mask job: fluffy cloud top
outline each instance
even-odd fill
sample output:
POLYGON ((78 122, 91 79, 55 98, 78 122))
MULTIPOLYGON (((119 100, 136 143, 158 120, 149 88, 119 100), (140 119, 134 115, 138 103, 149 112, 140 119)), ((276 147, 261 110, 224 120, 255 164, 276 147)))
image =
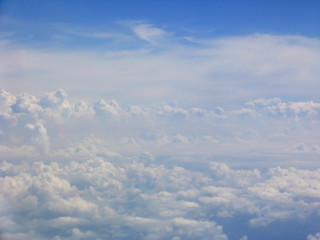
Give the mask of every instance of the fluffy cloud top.
POLYGON ((284 102, 278 98, 253 100, 237 108, 225 109, 219 107, 213 110, 194 107, 184 109, 175 103, 122 107, 115 100, 101 99, 93 103, 79 102, 72 103, 64 90, 35 96, 30 94, 15 95, 5 91, 1 92, 0 172, 1 200, 1 230, 3 239, 205 239, 279 239, 292 236, 288 224, 299 223, 300 227, 295 233, 296 239, 317 239, 317 227, 311 223, 319 221, 320 198, 320 170, 316 159, 319 155, 319 125, 320 103, 311 102, 284 102), (272 229, 278 226, 283 228, 282 235, 277 235, 277 230, 262 235, 263 229, 272 229), (238 227, 237 219, 241 219, 244 227, 238 227))
POLYGON ((199 108, 180 108, 177 104, 141 105, 135 105, 123 108, 114 100, 100 99, 92 104, 82 101, 71 105, 65 91, 60 90, 56 92, 43 94, 38 97, 28 94, 14 95, 5 91, 1 91, 1 138, 3 149, 11 149, 25 147, 35 148, 34 155, 40 149, 50 155, 71 147, 70 143, 85 138, 91 138, 90 134, 102 141, 101 145, 109 146, 109 150, 115 152, 128 152, 151 151, 174 154, 175 149, 179 149, 175 154, 180 154, 182 149, 188 149, 189 154, 199 154, 203 151, 207 154, 219 154, 227 149, 236 147, 236 151, 228 150, 229 156, 238 156, 242 154, 249 154, 253 151, 252 156, 265 155, 267 149, 272 149, 272 154, 281 157, 284 153, 288 156, 297 152, 309 154, 309 158, 319 153, 318 134, 316 130, 319 129, 320 104, 312 101, 304 102, 282 102, 280 98, 254 100, 247 103, 242 107, 230 109, 225 109, 221 107, 211 110, 199 108))

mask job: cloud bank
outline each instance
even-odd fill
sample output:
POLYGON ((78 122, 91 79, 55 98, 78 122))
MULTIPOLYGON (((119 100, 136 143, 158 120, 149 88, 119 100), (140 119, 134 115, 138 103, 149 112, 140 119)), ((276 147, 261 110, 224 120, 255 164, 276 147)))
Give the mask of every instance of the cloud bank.
POLYGON ((317 239, 319 232, 315 223, 319 222, 320 196, 320 171, 317 160, 320 152, 319 139, 320 103, 311 101, 286 102, 279 98, 255 99, 231 108, 218 107, 213 109, 194 107, 187 108, 179 106, 177 102, 123 106, 113 99, 98 99, 92 102, 70 99, 63 89, 57 91, 35 95, 29 93, 13 94, 3 90, 0 95, 0 140, 1 222, 1 238, 7 239, 220 239, 317 239), (291 226, 297 226, 296 231, 291 226))

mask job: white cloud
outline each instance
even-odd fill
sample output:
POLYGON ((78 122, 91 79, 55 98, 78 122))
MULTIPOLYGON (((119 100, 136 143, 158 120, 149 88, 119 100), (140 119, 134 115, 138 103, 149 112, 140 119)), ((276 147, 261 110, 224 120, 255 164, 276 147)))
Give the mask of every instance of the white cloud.
POLYGON ((140 38, 146 41, 155 44, 153 43, 157 43, 163 39, 168 33, 165 31, 150 24, 142 23, 140 24, 134 25, 132 28, 135 34, 140 38))
MULTIPOLYGON (((194 47, 177 43, 167 44, 161 51, 155 47, 147 47, 135 48, 127 51, 110 49, 84 50, 49 49, 45 51, 12 45, 0 48, 1 54, 6 60, 0 67, 1 85, 6 89, 13 92, 23 92, 29 86, 33 86, 33 91, 38 93, 63 87, 67 91, 80 97, 84 97, 93 99, 102 98, 109 94, 115 99, 128 103, 140 103, 176 100, 184 106, 200 107, 207 106, 216 107, 220 105, 232 105, 258 98, 269 98, 278 97, 295 102, 305 100, 319 101, 318 94, 319 84, 318 80, 320 59, 319 50, 319 40, 295 36, 249 35, 250 36, 221 38, 201 43, 201 47, 194 47)), ((145 24, 138 25, 141 36, 152 41, 157 41, 166 34, 156 27, 145 24)))
POLYGON ((280 98, 273 98, 271 99, 258 99, 248 103, 248 106, 252 107, 258 110, 264 111, 273 115, 293 116, 306 115, 313 115, 317 116, 319 114, 320 104, 318 103, 314 103, 313 101, 303 102, 296 102, 282 103, 280 98))
POLYGON ((108 103, 106 102, 102 99, 101 99, 97 101, 94 106, 94 109, 97 115, 105 115, 109 116, 114 119, 118 119, 120 117, 120 113, 121 109, 118 104, 115 100, 110 100, 108 103))
POLYGON ((316 233, 318 234, 312 235, 311 234, 307 236, 307 240, 319 240, 320 238, 320 233, 316 233))
POLYGON ((260 99, 252 101, 242 107, 225 110, 219 108, 212 110, 192 107, 188 109, 167 104, 131 106, 123 108, 114 100, 107 100, 101 99, 93 104, 82 101, 71 104, 67 95, 63 90, 45 94, 38 97, 28 94, 16 96, 7 92, 6 99, 12 99, 3 101, 1 106, 2 112, 1 116, 2 125, 0 137, 3 154, 13 152, 15 148, 26 149, 33 147, 41 153, 47 153, 53 156, 63 156, 74 155, 83 156, 89 152, 103 156, 115 156, 120 152, 135 153, 148 152, 174 154, 181 154, 185 148, 186 154, 218 154, 223 153, 228 149, 228 154, 235 156, 245 155, 260 156, 266 155, 267 149, 272 149, 273 154, 281 157, 285 153, 287 157, 297 152, 309 154, 309 158, 318 153, 320 148, 317 141, 319 125, 319 103, 311 102, 283 102, 279 99, 260 99), (70 144, 64 145, 65 140, 70 144))
MULTIPOLYGON (((73 239, 77 236, 85 239, 96 238, 103 238, 125 239, 131 236, 143 239, 153 239, 190 238, 205 239, 209 236, 214 239, 228 239, 218 222, 223 218, 243 215, 252 226, 259 227, 267 226, 274 222, 294 221, 298 218, 301 225, 319 208, 318 198, 320 194, 319 183, 319 170, 306 170, 291 168, 272 168, 263 173, 256 169, 252 170, 234 169, 223 163, 211 162, 213 172, 200 172, 178 166, 173 167, 167 166, 156 160, 149 163, 140 158, 132 159, 125 158, 115 161, 112 157, 75 160, 70 156, 62 162, 56 159, 48 163, 39 162, 29 163, 22 168, 17 164, 3 163, 8 176, 1 176, 1 203, 6 205, 9 215, 4 215, 3 221, 16 228, 15 234, 25 235, 32 231, 36 238, 50 238, 73 239)), ((250 231, 250 227, 239 232, 243 237, 244 231, 250 231)), ((3 236, 9 236, 10 232, 5 231, 3 236)))
POLYGON ((49 152, 50 144, 49 136, 47 135, 47 131, 44 127, 42 123, 37 122, 35 125, 29 123, 24 126, 31 131, 32 131, 31 137, 31 141, 34 142, 35 145, 39 147, 41 152, 47 153, 49 152))
POLYGON ((1 212, 5 226, 1 225, 4 238, 15 239, 21 237, 41 239, 107 239, 179 239, 205 239, 209 236, 215 239, 229 239, 223 225, 227 221, 231 222, 238 217, 245 219, 246 228, 236 230, 239 236, 249 236, 252 229, 267 228, 298 220, 303 226, 312 220, 318 220, 320 175, 317 159, 320 147, 318 143, 319 135, 319 104, 315 102, 286 102, 280 99, 260 99, 228 109, 217 108, 212 110, 198 107, 184 108, 177 103, 138 105, 123 107, 115 100, 102 99, 92 103, 70 99, 64 90, 37 95, 28 94, 17 95, 2 91, 1 112, 2 120, 10 123, 1 126, 0 139, 0 185, 2 193, 0 203, 7 210, 1 212), (282 114, 273 114, 274 109, 282 114), (247 111, 251 114, 241 114, 247 111))

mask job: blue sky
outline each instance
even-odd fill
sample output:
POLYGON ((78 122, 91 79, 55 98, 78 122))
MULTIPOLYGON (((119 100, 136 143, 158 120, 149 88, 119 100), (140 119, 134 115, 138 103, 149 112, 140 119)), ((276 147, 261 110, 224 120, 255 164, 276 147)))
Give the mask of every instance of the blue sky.
POLYGON ((320 240, 320 233, 317 224, 320 220, 320 144, 320 1, 35 1, 0 1, 0 158, 0 238, 5 240, 24 239, 58 240, 77 239, 217 239, 221 240, 284 239, 320 240))
POLYGON ((296 34, 311 37, 319 37, 319 1, 267 1, 201 1, 196 4, 192 1, 119 1, 115 2, 111 1, 94 1, 89 4, 88 1, 53 1, 49 2, 35 1, 2 1, 1 6, 1 15, 6 17, 19 19, 33 25, 35 31, 41 33, 41 25, 50 25, 54 23, 63 23, 93 27, 105 27, 117 21, 130 20, 146 20, 159 26, 166 26, 170 30, 183 34, 186 27, 204 33, 209 33, 214 36, 237 35, 251 34, 256 32, 286 35, 296 34))
POLYGON ((296 35, 314 38, 319 36, 319 1, 313 1, 233 1, 202 1, 196 4, 192 1, 94 1, 89 4, 87 1, 51 1, 47 2, 35 1, 2 1, 0 6, 1 14, 1 28, 3 32, 14 32, 14 39, 21 44, 27 44, 34 47, 78 48, 83 49, 91 48, 114 49, 131 49, 144 47, 143 43, 119 41, 115 38, 79 36, 67 39, 61 32, 62 28, 88 30, 89 27, 92 32, 120 34, 128 35, 128 22, 142 21, 171 33, 171 37, 182 44, 191 44, 183 39, 188 36, 201 39, 231 36, 244 36, 257 33, 261 34, 282 35, 296 35))

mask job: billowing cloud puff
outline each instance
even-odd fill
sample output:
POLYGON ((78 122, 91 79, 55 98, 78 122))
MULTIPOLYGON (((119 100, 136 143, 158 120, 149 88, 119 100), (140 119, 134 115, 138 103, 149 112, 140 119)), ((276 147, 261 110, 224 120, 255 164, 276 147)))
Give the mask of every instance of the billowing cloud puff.
MULTIPOLYGON (((126 239, 130 236, 134 239, 170 239, 179 237, 183 239, 205 239, 209 236, 213 239, 228 239, 220 223, 225 218, 244 215, 249 226, 260 227, 267 226, 274 222, 282 222, 296 220, 304 222, 319 210, 320 184, 320 169, 314 171, 306 170, 274 168, 262 173, 258 170, 235 170, 223 163, 211 162, 212 171, 200 172, 186 169, 180 166, 167 167, 157 161, 146 164, 139 159, 126 159, 116 160, 111 157, 96 158, 77 161, 69 157, 67 161, 37 162, 25 164, 22 171, 21 166, 2 161, 1 187, 2 195, 1 202, 10 214, 3 214, 5 233, 27 234, 33 231, 37 238, 49 238, 74 239, 73 234, 84 234, 84 239, 99 238, 126 239)), ((237 233, 243 236, 244 230, 237 233)))
POLYGON ((295 102, 283 103, 280 98, 273 98, 271 99, 258 99, 248 103, 248 106, 252 107, 257 110, 264 111, 266 112, 274 115, 291 116, 312 115, 319 116, 320 103, 314 103, 313 101, 305 102, 295 102))
POLYGON ((316 139, 318 135, 316 129, 319 129, 319 103, 311 102, 282 102, 280 98, 266 99, 258 99, 250 102, 242 107, 226 110, 220 107, 213 110, 198 108, 190 108, 186 109, 179 107, 175 104, 145 105, 135 105, 123 108, 114 100, 100 99, 92 105, 83 101, 73 104, 69 103, 67 95, 63 90, 51 93, 47 93, 39 97, 27 94, 16 96, 4 91, 1 95, 1 136, 3 147, 13 147, 32 146, 45 152, 49 152, 49 143, 53 151, 48 154, 56 154, 56 150, 61 152, 62 147, 71 148, 60 143, 77 140, 93 136, 103 139, 104 148, 110 152, 123 151, 127 149, 142 151, 156 150, 158 145, 164 147, 163 151, 173 151, 169 144, 185 146, 188 150, 197 154, 203 151, 212 154, 237 146, 238 151, 259 151, 260 145, 267 149, 272 147, 274 153, 280 145, 282 150, 288 153, 300 152, 319 153, 319 145, 316 139), (198 147, 188 148, 188 145, 198 147), (292 138, 293 135, 298 137, 292 138))
POLYGON ((113 119, 117 119, 120 117, 120 113, 121 109, 117 102, 114 100, 110 100, 108 103, 102 99, 100 99, 95 103, 94 108, 93 108, 97 115, 104 116, 109 116, 113 119))
POLYGON ((29 123, 25 125, 26 128, 32 132, 30 140, 36 145, 40 147, 40 151, 42 151, 46 153, 48 153, 50 145, 49 136, 48 138, 47 132, 42 123, 37 122, 36 124, 31 124, 29 123))
POLYGON ((16 102, 12 105, 10 106, 13 113, 30 113, 35 114, 41 111, 41 107, 37 104, 37 100, 34 96, 26 94, 18 96, 16 102))
MULTIPOLYGON (((1 97, 1 123, 0 144, 1 229, 2 238, 7 239, 210 239, 260 239, 264 237, 260 230, 281 227, 286 230, 287 224, 299 224, 300 228, 296 235, 300 239, 317 239, 317 229, 312 222, 319 222, 320 196, 320 170, 316 159, 320 151, 319 142, 319 104, 312 102, 284 102, 280 99, 259 99, 232 109, 219 107, 213 110, 194 107, 185 109, 175 104, 121 106, 114 100, 101 99, 92 104, 82 101, 71 104, 63 90, 38 96, 28 94, 14 95, 2 90, 1 97)), ((267 237, 277 239, 284 237, 275 235, 278 231, 270 231, 267 237)), ((289 237, 289 230, 281 231, 289 237)))
POLYGON ((309 234, 311 235, 308 235, 307 240, 316 240, 320 239, 320 233, 318 233, 314 235, 309 234))

